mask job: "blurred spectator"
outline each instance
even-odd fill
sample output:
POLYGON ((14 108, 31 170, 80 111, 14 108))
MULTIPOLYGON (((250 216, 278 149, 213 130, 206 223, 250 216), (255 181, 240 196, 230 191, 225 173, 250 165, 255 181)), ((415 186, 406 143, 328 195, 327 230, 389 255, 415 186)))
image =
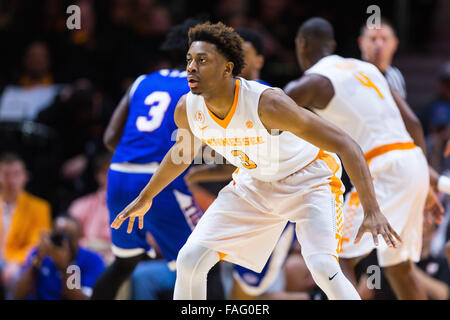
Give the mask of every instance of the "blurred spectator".
POLYGON ((92 1, 88 0, 80 0, 73 3, 80 7, 80 29, 71 30, 68 34, 65 53, 64 75, 69 82, 80 78, 87 78, 97 84, 103 80, 102 73, 106 72, 104 61, 108 61, 108 56, 100 54, 99 49, 99 43, 97 37, 97 31, 96 26, 97 21, 95 9, 92 1))
POLYGON ((432 241, 436 234, 437 226, 433 224, 431 225, 424 223, 423 238, 423 244, 421 256, 421 260, 417 264, 416 272, 417 272, 419 279, 426 290, 428 298, 434 300, 448 300, 450 297, 450 270, 445 257, 437 257, 432 255, 431 246, 432 241))
POLYGON ((81 245, 102 255, 107 263, 111 262, 113 258, 112 252, 110 248, 111 236, 110 237, 109 214, 106 202, 106 194, 107 174, 110 163, 111 156, 108 152, 100 155, 95 158, 95 167, 94 169, 96 182, 98 183, 98 188, 96 192, 84 196, 72 202, 68 210, 69 214, 75 218, 80 222, 82 230, 82 238, 79 240, 81 245))
POLYGON ((131 277, 131 300, 172 300, 176 277, 176 271, 169 269, 167 262, 163 259, 154 260, 142 261, 138 264, 131 277))
POLYGON ((217 2, 216 9, 216 13, 220 20, 236 29, 243 27, 248 23, 248 13, 250 5, 249 0, 222 0, 217 2))
POLYGON ((110 111, 107 100, 102 93, 93 86, 92 82, 86 79, 79 79, 70 86, 66 87, 51 106, 39 114, 37 121, 48 126, 56 131, 61 142, 61 152, 59 162, 60 180, 55 183, 59 186, 55 192, 59 194, 61 202, 58 210, 64 210, 74 198, 96 190, 96 186, 92 165, 95 155, 105 151, 102 141, 103 132, 110 115, 110 111))
POLYGON ((170 269, 168 263, 163 257, 161 252, 156 242, 151 234, 147 231, 146 236, 146 240, 152 247, 154 255, 154 259, 139 262, 132 274, 130 278, 131 282, 131 300, 172 300, 176 277, 176 271, 170 269))
POLYGON ((361 32, 358 41, 359 47, 361 51, 362 59, 375 65, 385 76, 390 86, 396 90, 404 98, 406 98, 406 90, 405 81, 402 74, 399 69, 391 65, 394 55, 397 50, 399 41, 397 37, 394 29, 391 23, 384 19, 381 20, 380 28, 369 29, 365 24, 361 29, 361 32))
POLYGON ((81 236, 81 227, 76 219, 66 216, 60 216, 54 220, 53 233, 47 233, 43 234, 37 247, 31 252, 22 268, 20 277, 15 284, 13 290, 13 295, 15 299, 63 300, 83 300, 88 299, 92 292, 92 288, 97 278, 104 271, 104 264, 101 258, 98 254, 79 245, 79 240, 81 236))
POLYGON ((38 113, 50 105, 61 87, 53 83, 53 78, 50 69, 50 57, 48 48, 46 44, 36 40, 27 46, 23 61, 23 69, 17 84, 11 84, 6 86, 0 98, 0 120, 5 121, 15 121, 34 120, 38 113))
POLYGON ((259 80, 261 71, 264 65, 264 47, 263 40, 260 34, 254 30, 245 28, 241 28, 236 30, 241 37, 244 41, 243 46, 245 65, 242 71, 240 76, 248 80, 259 80))
MULTIPOLYGON (((414 265, 413 272, 416 273, 422 287, 424 287, 429 299, 436 300, 447 300, 450 298, 449 294, 450 278, 450 271, 445 256, 434 255, 432 249, 432 244, 437 234, 437 226, 434 224, 428 224, 424 219, 423 240, 422 249, 420 261, 414 265)), ((358 284, 358 291, 363 299, 386 300, 396 300, 396 297, 383 272, 380 273, 379 288, 369 289, 367 285, 368 273, 368 267, 378 265, 377 257, 374 250, 369 256, 358 263, 357 270, 359 279, 358 284)))
POLYGON ((432 103, 430 107, 425 109, 422 119, 425 128, 428 133, 426 137, 428 158, 429 162, 434 169, 440 173, 450 169, 450 158, 445 158, 444 154, 447 142, 450 137, 450 60, 443 67, 439 75, 438 86, 438 92, 436 101, 432 103))
POLYGON ((20 157, 14 154, 3 154, 0 159, 0 261, 3 265, 2 276, 4 283, 7 288, 12 284, 20 266, 25 260, 29 250, 38 243, 41 233, 50 229, 51 214, 49 202, 34 196, 24 190, 28 177, 24 162, 20 157))

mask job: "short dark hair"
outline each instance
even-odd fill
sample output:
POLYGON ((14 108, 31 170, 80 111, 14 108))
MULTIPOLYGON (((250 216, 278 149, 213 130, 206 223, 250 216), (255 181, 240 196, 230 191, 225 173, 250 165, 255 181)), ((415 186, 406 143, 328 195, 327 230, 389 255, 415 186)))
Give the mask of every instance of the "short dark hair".
POLYGON ((201 21, 189 18, 185 20, 182 24, 177 25, 171 28, 164 41, 160 47, 160 50, 168 54, 169 59, 174 67, 180 67, 185 65, 186 59, 186 54, 189 48, 188 41, 188 35, 189 29, 201 23, 201 21))
POLYGON ((236 30, 236 31, 241 37, 244 41, 250 42, 255 49, 258 55, 263 55, 264 53, 264 49, 263 40, 260 34, 256 31, 251 29, 245 28, 241 28, 236 30))
MULTIPOLYGON (((391 21, 384 17, 381 17, 380 20, 380 27, 381 25, 385 25, 389 27, 390 27, 394 35, 394 36, 398 36, 396 35, 396 31, 391 21)), ((361 27, 360 32, 360 36, 362 36, 367 28, 367 25, 365 24, 364 23, 361 27)))
POLYGON ((10 152, 7 152, 0 155, 0 164, 6 163, 9 164, 15 162, 21 162, 25 167, 25 163, 24 161, 18 154, 10 152))
POLYGON ((53 230, 55 226, 57 220, 61 218, 64 219, 66 219, 75 223, 77 227, 80 236, 84 235, 83 234, 83 227, 81 221, 77 218, 73 216, 67 211, 62 211, 53 219, 52 224, 53 230))
POLYGON ((234 77, 240 74, 245 64, 242 46, 243 40, 234 29, 220 22, 212 25, 210 21, 202 24, 200 24, 189 30, 189 46, 196 41, 204 41, 215 45, 220 52, 230 61, 234 64, 232 73, 234 77))
POLYGON ((305 38, 312 38, 319 41, 324 42, 334 40, 334 30, 331 24, 326 20, 322 18, 318 17, 314 17, 307 20, 299 27, 298 31, 297 36, 300 35, 305 38))

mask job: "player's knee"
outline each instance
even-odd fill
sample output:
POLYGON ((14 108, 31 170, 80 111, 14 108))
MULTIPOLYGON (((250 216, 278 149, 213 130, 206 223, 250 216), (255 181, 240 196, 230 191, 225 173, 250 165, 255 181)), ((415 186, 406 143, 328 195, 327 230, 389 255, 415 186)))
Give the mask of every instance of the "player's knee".
POLYGON ((183 273, 183 274, 196 272, 195 270, 199 257, 200 259, 200 254, 199 250, 196 246, 192 246, 187 243, 181 248, 178 254, 176 262, 176 267, 177 273, 183 273))
POLYGON ((177 259, 176 265, 177 273, 189 274, 203 272, 207 273, 217 261, 212 261, 217 254, 213 251, 202 246, 187 242, 181 249, 178 254, 177 259))
POLYGON ((325 280, 329 281, 331 277, 335 276, 340 271, 340 267, 335 257, 329 254, 318 254, 305 257, 305 261, 312 275, 316 282, 326 281, 325 280))

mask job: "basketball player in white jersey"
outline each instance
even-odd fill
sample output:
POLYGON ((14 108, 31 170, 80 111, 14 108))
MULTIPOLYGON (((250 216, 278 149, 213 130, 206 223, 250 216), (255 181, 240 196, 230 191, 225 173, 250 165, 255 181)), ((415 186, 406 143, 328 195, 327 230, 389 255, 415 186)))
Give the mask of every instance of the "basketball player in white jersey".
MULTIPOLYGON (((311 18, 300 27, 296 40, 297 55, 299 63, 305 74, 302 78, 287 85, 285 91, 298 105, 310 107, 320 116, 338 126, 358 142, 364 153, 373 178, 376 195, 382 211, 404 242, 397 248, 391 248, 381 243, 377 251, 379 265, 385 268, 385 273, 398 298, 403 299, 426 299, 425 292, 413 274, 412 263, 419 261, 421 250, 423 213, 430 183, 428 167, 424 153, 425 147, 422 130, 419 122, 409 107, 397 93, 391 91, 385 78, 374 65, 355 59, 346 59, 334 54, 335 44, 332 26, 325 20, 320 18, 311 18)), ((360 204, 359 193, 353 190, 346 199, 344 207, 344 231, 341 258, 351 258, 351 271, 359 258, 371 252, 375 246, 369 235, 358 233, 358 228, 366 213, 360 204), (356 245, 352 240, 356 237, 356 245)), ((441 220, 443 212, 437 203, 433 208, 439 208, 434 212, 437 221, 441 220)))
POLYGON ((237 77, 243 66, 242 40, 233 29, 220 23, 214 24, 206 23, 192 28, 189 33, 190 48, 187 54, 187 77, 191 91, 179 100, 174 116, 178 129, 176 143, 166 155, 159 167, 141 194, 118 215, 111 226, 116 229, 129 217, 128 232, 132 231, 135 219, 139 218, 139 227, 143 228, 143 217, 151 206, 153 198, 174 179, 189 167, 203 141, 238 168, 231 182, 221 192, 203 216, 177 257, 177 277, 173 299, 205 299, 207 272, 221 259, 260 272, 288 221, 296 222, 296 232, 306 263, 316 282, 330 299, 360 299, 356 290, 340 269, 337 256, 341 243, 343 186, 340 180, 341 169, 338 157, 323 150, 338 152, 360 196, 361 203, 365 210, 365 219, 361 222, 360 233, 370 232, 377 244, 380 233, 389 246, 396 246, 401 239, 390 226, 378 207, 369 171, 360 147, 344 132, 310 112, 297 106, 283 91, 237 77))

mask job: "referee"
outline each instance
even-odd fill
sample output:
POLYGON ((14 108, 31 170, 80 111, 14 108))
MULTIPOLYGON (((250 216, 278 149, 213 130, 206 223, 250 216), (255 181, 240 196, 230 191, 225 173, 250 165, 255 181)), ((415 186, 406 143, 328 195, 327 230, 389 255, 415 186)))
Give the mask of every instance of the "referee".
POLYGON ((391 23, 384 19, 381 19, 380 28, 369 29, 366 25, 362 26, 358 42, 362 56, 362 60, 372 63, 383 73, 388 83, 392 87, 406 100, 406 90, 405 81, 403 76, 399 69, 391 65, 393 57, 397 49, 399 42, 394 29, 391 23))

